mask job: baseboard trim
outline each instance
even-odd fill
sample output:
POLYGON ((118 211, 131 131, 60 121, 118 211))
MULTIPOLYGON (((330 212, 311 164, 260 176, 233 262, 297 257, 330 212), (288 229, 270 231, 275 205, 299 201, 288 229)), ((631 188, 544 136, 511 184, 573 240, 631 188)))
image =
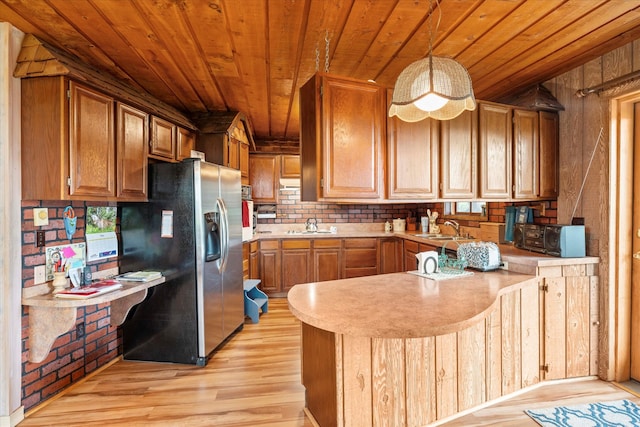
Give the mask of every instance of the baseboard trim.
POLYGON ((20 407, 16 409, 13 413, 7 416, 0 416, 0 427, 13 427, 17 426, 20 422, 24 420, 25 416, 24 410, 24 406, 20 406, 20 407))

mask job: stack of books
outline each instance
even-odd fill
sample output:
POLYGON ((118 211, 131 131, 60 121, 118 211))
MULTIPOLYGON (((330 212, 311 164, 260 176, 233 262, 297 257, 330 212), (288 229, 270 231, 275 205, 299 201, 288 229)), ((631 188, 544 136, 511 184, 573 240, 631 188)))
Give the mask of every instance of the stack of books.
POLYGON ((118 276, 120 280, 140 282, 146 282, 158 279, 162 277, 162 273, 158 271, 139 271, 135 272, 131 272, 118 276))
POLYGON ((67 299, 87 299, 113 291, 120 289, 124 286, 117 281, 112 279, 106 279, 86 286, 69 288, 55 294, 53 297, 67 299))

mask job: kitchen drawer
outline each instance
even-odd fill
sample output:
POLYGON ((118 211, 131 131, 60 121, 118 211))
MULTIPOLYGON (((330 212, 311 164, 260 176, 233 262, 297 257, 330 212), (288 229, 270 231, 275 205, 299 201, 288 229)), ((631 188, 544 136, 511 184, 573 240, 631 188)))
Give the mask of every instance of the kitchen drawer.
POLYGON ((342 244, 342 240, 340 239, 314 239, 313 244, 315 249, 334 248, 340 248, 342 244))
POLYGON ((377 248, 377 238, 351 238, 349 239, 345 239, 345 249, 358 248, 377 248))
POLYGON ((279 240, 261 240, 260 243, 260 249, 263 250, 275 250, 279 249, 279 240))
POLYGON ((351 249, 345 252, 345 268, 349 269, 352 268, 377 268, 377 249, 351 249))
POLYGON ((282 240, 282 249, 310 249, 310 240, 306 239, 302 240, 303 239, 297 240, 299 239, 285 239, 287 240, 282 240))
POLYGON ((258 251, 259 247, 259 243, 258 241, 254 241, 250 243, 250 252, 253 253, 258 251))
POLYGON ((419 249, 419 245, 418 242, 408 240, 404 240, 404 247, 405 251, 409 251, 411 252, 418 253, 419 252, 418 247, 419 249))

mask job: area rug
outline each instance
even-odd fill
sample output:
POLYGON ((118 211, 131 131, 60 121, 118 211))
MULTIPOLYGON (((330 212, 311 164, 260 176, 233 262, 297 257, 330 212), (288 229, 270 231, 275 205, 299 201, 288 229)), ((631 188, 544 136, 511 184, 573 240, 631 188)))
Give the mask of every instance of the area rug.
POLYGON ((628 400, 616 400, 616 401, 593 403, 569 406, 538 409, 524 411, 534 420, 543 427, 640 427, 640 406, 628 400))

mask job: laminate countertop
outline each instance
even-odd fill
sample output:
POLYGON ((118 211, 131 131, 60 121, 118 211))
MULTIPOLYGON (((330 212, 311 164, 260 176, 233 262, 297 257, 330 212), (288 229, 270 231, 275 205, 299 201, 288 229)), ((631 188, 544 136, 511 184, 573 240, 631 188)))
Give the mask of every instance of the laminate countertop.
POLYGON ((473 324, 485 316, 499 301, 499 295, 534 283, 538 280, 537 276, 500 270, 491 272, 475 272, 474 275, 438 281, 408 273, 396 273, 295 285, 288 293, 289 308, 298 319, 307 324, 334 333, 373 338, 413 338, 434 336, 457 332, 473 324))

